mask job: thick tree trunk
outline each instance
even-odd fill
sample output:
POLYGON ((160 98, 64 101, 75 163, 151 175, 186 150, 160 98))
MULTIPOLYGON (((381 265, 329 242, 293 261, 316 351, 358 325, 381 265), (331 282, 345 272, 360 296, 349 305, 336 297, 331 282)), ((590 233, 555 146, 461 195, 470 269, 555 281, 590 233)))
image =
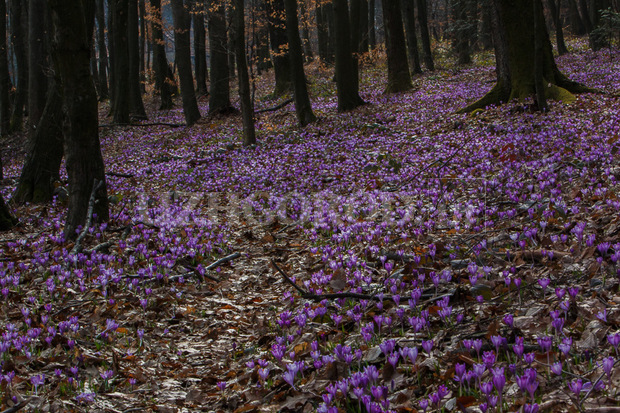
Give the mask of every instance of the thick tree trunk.
POLYGON ((225 6, 221 1, 215 0, 210 0, 208 15, 208 23, 210 54, 210 81, 209 114, 224 114, 234 112, 230 102, 230 95, 229 74, 227 44, 225 6))
POLYGON ((296 0, 284 0, 286 15, 286 24, 289 42, 289 54, 291 61, 291 65, 294 88, 294 95, 298 122, 303 127, 317 119, 312 111, 307 88, 303 64, 303 56, 297 16, 297 4, 296 0))
POLYGON ((537 19, 538 34, 542 49, 540 67, 543 79, 545 99, 561 100, 566 103, 574 101, 574 93, 588 92, 592 90, 576 82, 570 80, 558 70, 553 57, 552 48, 546 28, 542 11, 535 17, 531 0, 495 0, 498 23, 495 28, 498 83, 490 92, 478 101, 460 111, 467 112, 508 101, 514 98, 523 100, 536 94, 534 65, 536 53, 536 33, 532 22, 537 19))
POLYGON ((420 34, 422 43, 423 59, 427 70, 434 71, 434 65, 430 43, 430 37, 428 27, 428 13, 426 0, 416 0, 417 7, 418 11, 418 20, 420 27, 420 34))
POLYGON ((352 52, 352 43, 349 16, 349 11, 346 0, 333 0, 334 14, 339 23, 336 26, 336 54, 335 75, 337 87, 338 103, 338 112, 351 110, 365 103, 359 95, 359 87, 357 63, 352 52))
POLYGON ((369 0, 369 6, 368 10, 369 10, 368 16, 369 16, 368 22, 369 28, 369 48, 373 51, 376 47, 376 30, 375 15, 376 7, 375 0, 369 0))
POLYGON ((99 100, 104 100, 109 97, 108 80, 107 72, 108 70, 108 59, 106 43, 105 28, 105 23, 104 0, 97 0, 97 9, 96 13, 97 25, 97 38, 98 60, 98 79, 97 79, 99 95, 99 100))
POLYGON ((47 74, 48 68, 47 49, 45 40, 49 35, 46 24, 45 19, 47 11, 47 6, 45 0, 29 0, 29 9, 36 12, 29 13, 29 32, 28 39, 29 45, 28 56, 29 60, 28 105, 28 112, 29 134, 33 133, 40 119, 46 103, 46 99, 48 78, 47 74))
POLYGON ((388 69, 388 79, 385 93, 392 93, 405 91, 411 89, 412 85, 407 60, 407 56, 403 25, 402 14, 399 1, 382 1, 382 6, 386 36, 386 46, 388 69))
MULTIPOLYGON (((10 88, 11 88, 10 81, 8 63, 8 47, 7 43, 6 30, 0 30, 0 135, 3 136, 10 133, 10 88)), ((0 0, 0 27, 6 27, 6 0, 0 0)))
POLYGON ((568 52, 564 39, 562 24, 560 17, 560 1, 556 5, 556 0, 548 0, 549 11, 550 11, 555 29, 556 41, 559 55, 567 54, 568 52))
POLYGON ((18 131, 22 130, 23 124, 24 109, 27 104, 28 86, 28 59, 26 50, 28 13, 27 7, 28 3, 21 0, 10 0, 10 23, 11 39, 17 65, 17 79, 15 99, 11 119, 11 131, 18 131))
POLYGON ((204 10, 204 0, 194 0, 194 5, 192 17, 194 32, 194 62, 196 81, 196 90, 198 95, 203 96, 208 95, 207 82, 206 40, 205 25, 204 21, 205 17, 204 10))
POLYGON ((159 90, 161 103, 159 109, 164 110, 171 109, 173 105, 172 97, 173 91, 174 80, 168 77, 169 71, 169 67, 165 51, 165 45, 163 37, 163 23, 161 13, 161 0, 151 0, 151 9, 153 14, 152 19, 152 24, 151 28, 153 37, 154 57, 155 86, 159 90))
POLYGON ((283 0, 267 0, 265 2, 268 18, 268 24, 271 49, 275 80, 275 85, 273 94, 274 98, 290 91, 292 87, 291 62, 289 55, 288 39, 286 25, 286 17, 283 0))
POLYGON ((71 2, 63 0, 49 0, 55 32, 52 53, 55 67, 59 74, 66 118, 64 128, 64 144, 69 185, 69 202, 64 234, 66 239, 76 238, 76 230, 87 221, 89 202, 95 181, 104 183, 95 194, 96 201, 93 210, 96 221, 107 221, 109 212, 103 160, 99 143, 97 97, 90 71, 90 50, 84 11, 84 0, 71 2))
POLYGON ((197 103, 192 73, 190 39, 190 17, 189 12, 190 4, 185 3, 184 0, 172 0, 172 11, 175 29, 174 31, 175 45, 175 57, 177 64, 185 119, 188 126, 192 125, 200 118, 200 114, 197 103))
POLYGON ((409 61, 413 73, 422 73, 416 32, 414 0, 401 0, 401 5, 403 12, 403 14, 409 61))
POLYGON ((128 0, 127 24, 128 32, 127 38, 128 42, 129 70, 129 83, 130 113, 133 118, 141 120, 146 120, 147 118, 142 98, 141 76, 140 63, 142 59, 140 53, 139 23, 138 12, 138 0, 128 0))
POLYGON ((235 32, 237 37, 235 42, 236 46, 236 57, 238 73, 239 89, 239 93, 241 104, 241 108, 243 123, 243 143, 245 147, 256 143, 255 129, 254 124, 254 109, 251 98, 248 71, 245 48, 245 41, 244 4, 244 0, 235 0, 235 32))
POLYGON ((27 202, 42 203, 51 201, 54 189, 53 182, 59 179, 59 171, 63 155, 62 104, 62 98, 59 84, 55 79, 51 79, 44 110, 37 126, 29 136, 27 147, 27 153, 18 184, 11 201, 17 204, 22 204, 27 202))
POLYGON ((128 8, 129 0, 111 0, 111 9, 113 32, 112 30, 114 70, 114 87, 112 107, 113 118, 115 123, 120 124, 130 124, 130 80, 129 76, 130 72, 128 38, 128 8))

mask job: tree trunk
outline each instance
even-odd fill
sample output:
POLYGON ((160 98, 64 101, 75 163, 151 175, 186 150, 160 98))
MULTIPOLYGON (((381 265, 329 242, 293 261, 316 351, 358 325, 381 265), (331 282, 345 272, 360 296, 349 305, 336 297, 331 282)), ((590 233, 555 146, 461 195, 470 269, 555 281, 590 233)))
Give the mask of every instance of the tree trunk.
POLYGON ((308 93, 304 71, 302 49, 297 16, 297 4, 296 0, 284 0, 286 15, 286 24, 289 42, 289 54, 291 62, 292 76, 294 87, 294 95, 296 108, 296 112, 299 124, 303 127, 317 119, 312 111, 308 93))
POLYGON ((588 5, 588 0, 579 0, 579 7, 583 24, 584 24, 585 29, 588 34, 592 32, 593 28, 593 24, 590 18, 590 8, 588 5))
MULTIPOLYGON (((0 194, 0 231, 5 231, 10 229, 18 222, 11 214, 2 196, 0 194)), ((2 166, 0 161, 0 163, 0 169, 2 166)))
POLYGON ((196 89, 198 95, 203 96, 208 95, 207 83, 206 41, 206 37, 204 19, 205 19, 204 8, 204 0, 194 0, 194 8, 192 16, 194 31, 194 61, 196 81, 197 86, 196 89))
POLYGON ((89 201, 94 188, 95 181, 104 183, 95 194, 96 202, 93 209, 93 218, 100 222, 107 221, 109 213, 104 166, 98 136, 98 118, 97 97, 89 67, 90 51, 84 8, 84 1, 49 0, 55 32, 52 52, 55 67, 60 77, 65 115, 64 142, 67 172, 69 180, 69 201, 67 218, 64 231, 65 239, 72 239, 76 237, 76 231, 80 225, 84 225, 88 218, 89 201))
POLYGON ((146 48, 148 33, 147 34, 146 15, 146 11, 145 0, 139 0, 138 3, 139 14, 140 28, 140 43, 139 54, 140 58, 139 60, 140 64, 139 67, 140 89, 141 94, 146 93, 146 48))
POLYGON ((200 114, 197 103, 192 73, 190 39, 190 19, 189 10, 190 4, 184 2, 184 0, 172 0, 171 4, 175 30, 174 29, 175 47, 175 59, 177 63, 185 119, 188 126, 192 125, 200 118, 200 114))
MULTIPOLYGON (((347 18, 347 22, 350 39, 349 52, 352 58, 352 65, 350 69, 345 69, 344 73, 350 73, 357 94, 359 90, 359 61, 358 63, 361 34, 361 25, 359 24, 361 13, 361 0, 349 0, 349 9, 345 11, 348 13, 343 12, 343 16, 347 18)), ((339 31, 343 36, 344 34, 340 28, 336 28, 336 39, 339 31)))
POLYGON ((128 0, 127 25, 128 33, 127 37, 128 43, 129 69, 129 83, 130 113, 133 118, 141 120, 146 120, 147 118, 142 98, 141 78, 140 63, 142 59, 140 53, 139 23, 138 12, 138 0, 128 0))
POLYGON ((605 47, 609 47, 610 44, 607 30, 602 27, 601 12, 612 6, 611 5, 609 0, 591 0, 589 11, 590 13, 590 20, 592 29, 589 33, 589 44, 593 51, 597 51, 605 47))
POLYGON ((151 0, 151 9, 153 14, 151 27, 154 47, 154 57, 155 87, 159 90, 161 103, 159 110, 167 110, 173 107, 172 95, 173 91, 174 80, 168 77, 169 67, 165 50, 165 43, 163 37, 163 23, 161 13, 161 0, 151 0))
POLYGON ((107 17, 108 61, 109 93, 110 105, 110 115, 114 113, 113 107, 115 99, 114 96, 114 90, 116 86, 116 80, 115 76, 116 66, 116 62, 114 58, 115 53, 114 46, 114 17, 115 4, 117 0, 107 0, 108 11, 107 12, 107 17))
POLYGON ((273 94, 274 98, 290 91, 292 87, 291 68, 291 60, 289 56, 289 49, 286 22, 286 17, 283 0, 266 0, 265 2, 268 18, 269 33, 275 80, 275 85, 273 94))
POLYGON ((428 27, 428 13, 426 0, 416 0, 417 7, 418 11, 418 20, 420 27, 420 33, 422 44, 423 57, 426 69, 430 71, 434 71, 434 65, 430 43, 430 37, 428 27))
POLYGON ((335 17, 339 23, 336 26, 336 51, 335 74, 337 87, 338 103, 338 112, 351 110, 363 104, 364 102, 359 95, 359 91, 358 70, 355 58, 352 51, 352 42, 349 18, 349 10, 347 6, 347 0, 333 0, 334 13, 335 17))
POLYGON ((577 0, 568 0, 569 18, 570 25, 571 31, 574 35, 580 36, 585 34, 586 32, 585 26, 580 14, 576 1, 577 0))
POLYGON ((476 32, 471 28, 476 26, 473 23, 477 17, 471 13, 472 6, 471 0, 451 0, 450 4, 451 18, 452 20, 450 29, 452 37, 452 44, 457 56, 457 61, 459 65, 466 65, 471 63, 471 54, 470 41, 474 40, 476 32))
POLYGON ((130 73, 128 35, 128 9, 129 0, 111 0, 112 7, 110 10, 112 17, 112 30, 114 70, 114 87, 112 107, 113 118, 115 123, 120 124, 130 124, 130 73))
POLYGON ((498 81, 495 87, 482 98, 460 111, 467 112, 508 101, 514 98, 523 100, 536 94, 534 65, 535 57, 536 34, 532 22, 537 18, 537 27, 542 28, 538 32, 539 40, 542 46, 541 63, 545 98, 559 100, 567 103, 575 100, 573 93, 589 92, 593 90, 570 80, 558 70, 553 57, 552 49, 546 29, 541 6, 538 15, 534 16, 531 0, 493 0, 497 11, 497 23, 494 28, 496 39, 496 53, 498 81))
POLYGON ((15 98, 11 120, 11 131, 18 131, 22 130, 23 123, 24 109, 27 104, 28 84, 28 59, 26 50, 28 13, 27 7, 28 3, 21 0, 10 0, 10 23, 11 39, 17 65, 16 90, 15 98))
POLYGON ((29 32, 28 39, 29 43, 28 54, 29 61, 28 104, 28 113, 29 133, 33 133, 38 123, 45 106, 46 100, 48 78, 47 73, 48 68, 47 51, 45 39, 47 39, 49 35, 46 25, 45 19, 47 8, 45 0, 29 0, 29 9, 36 12, 29 13, 29 32))
POLYGON ((327 63, 329 58, 328 57, 328 43, 329 39, 328 24, 325 18, 325 7, 322 3, 322 0, 316 0, 315 14, 317 29, 317 34, 319 57, 323 63, 327 63))
POLYGON ((333 0, 325 4, 324 13, 324 17, 328 27, 328 40, 327 47, 329 59, 329 63, 331 64, 335 62, 335 31, 336 33, 335 20, 333 6, 333 0))
MULTIPOLYGON (((0 30, 0 136, 4 136, 10 133, 10 88, 11 90, 8 62, 8 48, 7 43, 6 30, 0 30)), ((0 0, 0 27, 6 27, 6 0, 0 0)))
POLYGON ((360 14, 358 22, 359 22, 360 28, 361 37, 359 41, 359 45, 358 52, 361 54, 367 53, 369 50, 369 15, 368 17, 369 7, 368 0, 360 0, 360 14))
POLYGON ((376 7, 375 0, 369 0, 369 9, 368 7, 369 12, 368 16, 369 16, 369 47, 372 51, 376 48, 376 30, 375 15, 375 11, 376 7))
POLYGON ((386 36, 386 48, 388 68, 388 80, 384 93, 393 93, 405 91, 411 89, 412 85, 407 60, 406 48, 404 34, 402 15, 399 1, 382 1, 382 6, 386 36))
POLYGON ((303 0, 299 3, 300 7, 300 11, 302 31, 302 41, 304 57, 306 62, 312 62, 313 56, 310 38, 309 20, 309 16, 306 5, 306 0, 303 0))
POLYGON ((98 79, 96 79, 98 84, 99 98, 101 100, 106 100, 109 96, 108 81, 107 77, 108 65, 108 61, 105 30, 105 23, 104 0, 97 0, 97 12, 96 10, 97 26, 98 64, 99 64, 98 71, 98 79))
POLYGON ((533 0, 533 4, 534 40, 534 86, 538 110, 545 112, 549 109, 548 108, 545 94, 544 77, 544 63, 543 44, 545 36, 547 36, 544 16, 542 20, 535 17, 543 14, 541 1, 533 0))
POLYGON ((556 0, 548 0, 549 11, 550 11, 555 29, 556 40, 559 56, 568 53, 568 51, 564 39, 562 24, 560 17, 560 5, 559 1, 556 5, 556 0))
POLYGON ((491 0, 481 0, 481 13, 480 32, 479 36, 481 45, 483 50, 490 50, 493 46, 493 40, 492 36, 493 32, 493 24, 492 20, 493 12, 492 7, 491 0))
POLYGON ((236 57, 238 74, 239 88, 239 93, 241 104, 241 108, 243 124, 243 145, 247 146, 255 144, 256 140, 254 122, 254 109, 251 98, 250 91, 250 85, 246 58, 245 45, 245 41, 244 4, 244 0, 235 0, 235 9, 236 57))
POLYGON ((51 201, 54 189, 53 182, 59 179, 59 171, 63 155, 63 137, 62 122, 63 118, 62 107, 62 98, 59 84, 57 80, 51 79, 44 110, 37 126, 29 136, 27 145, 26 156, 17 187, 11 201, 19 205, 27 202, 44 203, 51 201))
POLYGON ((210 79, 209 114, 228 113, 234 112, 230 100, 229 70, 228 63, 226 24, 225 6, 221 1, 215 0, 210 0, 208 15, 208 23, 210 54, 210 79))
POLYGON ((227 27, 228 27, 227 34, 227 53, 228 57, 229 79, 234 79, 236 75, 235 60, 235 36, 234 14, 232 6, 228 4, 226 9, 227 27))
POLYGON ((419 52, 416 32, 414 0, 401 0, 401 8, 402 6, 404 20, 408 54, 410 66, 412 67, 414 73, 422 73, 420 62, 419 52))

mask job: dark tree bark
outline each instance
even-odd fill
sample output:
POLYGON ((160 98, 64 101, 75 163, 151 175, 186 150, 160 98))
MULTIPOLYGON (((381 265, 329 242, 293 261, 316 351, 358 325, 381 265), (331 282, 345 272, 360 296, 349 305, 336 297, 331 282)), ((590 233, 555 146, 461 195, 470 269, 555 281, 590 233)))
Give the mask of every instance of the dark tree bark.
POLYGON ((210 81, 209 114, 222 114, 229 113, 233 111, 230 101, 229 71, 228 62, 225 7, 221 1, 215 0, 210 0, 208 11, 208 23, 210 54, 210 81))
POLYGON ((47 74, 48 68, 47 49, 45 40, 49 35, 46 25, 45 18, 47 10, 47 6, 45 0, 29 0, 29 9, 35 12, 29 13, 29 31, 28 40, 29 44, 28 53, 29 62, 28 103, 28 112, 29 134, 34 132, 45 106, 47 89, 48 78, 47 74))
POLYGON ((175 44, 175 59, 177 63, 185 119, 188 126, 192 125, 200 118, 200 114, 197 103, 194 87, 192 72, 190 41, 190 20, 189 9, 191 5, 183 0, 173 0, 171 1, 174 24, 175 28, 174 32, 175 44))
POLYGON ((303 127, 317 119, 312 111, 307 88, 303 64, 303 57, 297 14, 297 4, 296 0, 284 0, 286 15, 286 24, 289 43, 289 54, 291 61, 292 76, 294 87, 294 95, 296 108, 296 112, 299 124, 303 127))
POLYGON ((369 0, 369 24, 368 22, 369 28, 369 48, 373 51, 376 47, 377 42, 376 39, 376 26, 375 17, 376 7, 375 0, 369 0))
MULTIPOLYGON (((3 136, 10 133, 10 97, 9 93, 11 88, 8 64, 8 47, 7 43, 6 30, 0 30, 0 135, 3 136)), ((0 27, 6 27, 6 0, 0 0, 0 27)))
POLYGON ((235 58, 235 42, 236 34, 234 33, 235 29, 234 20, 234 13, 232 5, 229 3, 226 9, 227 29, 227 51, 228 61, 229 75, 229 79, 233 79, 236 77, 235 58))
POLYGON ((546 112, 548 109, 545 93, 544 78, 544 62, 543 45, 545 36, 547 36, 545 23, 544 19, 537 19, 536 16, 543 14, 541 1, 533 0, 533 7, 534 37, 534 86, 537 106, 540 111, 546 112))
POLYGON ((466 112, 515 99, 523 100, 536 94, 534 65, 535 57, 536 33, 532 22, 537 19, 536 25, 542 29, 538 31, 539 40, 542 46, 541 63, 545 99, 561 100, 566 103, 574 100, 574 93, 588 92, 592 90, 576 82, 570 80, 560 72, 555 63, 542 11, 535 16, 532 5, 531 0, 494 0, 497 23, 494 28, 496 41, 496 70, 498 77, 498 81, 495 87, 481 99, 461 111, 466 112))
POLYGON ((114 91, 112 95, 112 111, 114 122, 118 124, 130 124, 130 72, 128 34, 128 20, 129 0, 111 0, 112 30, 113 51, 114 75, 114 91))
POLYGON ((313 57, 312 49, 311 44, 309 22, 309 17, 306 6, 306 2, 307 1, 303 0, 299 3, 300 7, 300 11, 302 32, 302 41, 304 57, 306 62, 312 61, 313 57))
POLYGON ((325 17, 325 7, 322 3, 322 0, 316 0, 315 15, 317 26, 317 34, 319 57, 323 63, 328 63, 329 59, 328 54, 328 43, 329 39, 328 24, 325 17))
POLYGON ((365 103, 359 95, 358 69, 356 60, 353 55, 351 33, 349 19, 349 10, 347 6, 347 0, 333 0, 334 14, 338 22, 336 26, 336 56, 335 75, 337 87, 338 103, 338 112, 351 110, 365 103))
POLYGON ((250 86, 245 48, 245 41, 244 4, 244 0, 235 0, 235 32, 237 37, 235 42, 236 46, 236 55, 239 86, 239 93, 241 104, 241 110, 243 122, 243 145, 247 146, 255 144, 256 140, 254 122, 254 109, 251 98, 250 90, 250 86))
POLYGON ((584 35, 586 32, 585 26, 580 14, 577 4, 576 0, 568 0, 569 17, 570 27, 572 33, 578 36, 584 35))
POLYGON ((10 24, 11 40, 17 65, 16 91, 11 118, 11 131, 17 131, 22 130, 23 124, 24 109, 27 103, 28 87, 28 58, 26 49, 28 20, 28 12, 27 7, 28 3, 23 0, 10 0, 10 24))
POLYGON ((361 38, 359 40, 359 45, 358 52, 361 54, 369 52, 369 15, 368 17, 369 7, 368 0, 360 0, 360 15, 358 20, 360 27, 361 38))
MULTIPOLYGON (((350 0, 349 2, 348 19, 348 24, 350 35, 350 51, 352 58, 352 67, 344 72, 349 71, 350 74, 354 83, 356 92, 359 92, 359 60, 360 40, 362 35, 361 30, 361 25, 359 24, 361 13, 361 0, 350 0)), ((338 35, 340 28, 336 28, 336 39, 338 35)))
POLYGON ((550 11, 555 29, 556 41, 559 55, 567 54, 568 52, 564 39, 562 24, 560 17, 560 1, 556 5, 556 0, 548 0, 549 11, 550 11))
MULTIPOLYGON (((11 214, 9 209, 1 194, 0 197, 0 231, 10 230, 17 222, 17 221, 11 214)), ((0 158, 0 179, 4 178, 3 177, 3 168, 2 161, 0 158)), ((0 0, 0 11, 1 13, 3 8, 6 8, 4 0, 0 0)), ((2 15, 5 16, 6 12, 2 15)), ((2 19, 6 19, 3 16, 2 19)))
POLYGON ((96 202, 93 209, 96 221, 107 221, 109 215, 104 166, 98 136, 98 120, 97 97, 90 71, 90 48, 85 16, 84 4, 87 0, 78 0, 70 2, 63 0, 49 0, 55 32, 52 53, 55 67, 61 80, 61 88, 65 114, 64 137, 64 145, 69 183, 69 202, 64 234, 66 239, 76 238, 76 230, 87 221, 89 202, 95 181, 103 183, 95 195, 96 202))
POLYGON ((165 51, 165 43, 163 37, 163 23, 161 13, 161 0, 151 0, 152 18, 152 27, 151 27, 153 39, 154 57, 155 86, 159 90, 161 102, 159 110, 164 110, 171 109, 173 105, 172 97, 174 80, 168 77, 170 71, 165 51))
POLYGON ((480 44, 483 50, 490 50, 493 46, 493 39, 492 35, 493 31, 492 27, 493 25, 492 19, 493 13, 492 7, 491 0, 481 0, 481 17, 479 38, 480 40, 480 44))
POLYGON ((63 155, 62 104, 62 99, 59 82, 52 78, 50 85, 44 110, 37 126, 29 136, 27 146, 26 157, 17 186, 12 199, 13 203, 20 204, 28 202, 39 203, 45 203, 52 200, 54 188, 53 183, 59 179, 59 171, 63 155))
POLYGON ((290 91, 292 87, 291 62, 289 55, 288 38, 286 24, 286 16, 284 8, 284 0, 266 0, 265 2, 268 18, 268 23, 270 42, 275 80, 275 85, 273 94, 274 98, 290 91))
POLYGON ((428 27, 428 13, 426 0, 416 0, 417 7, 418 13, 418 22, 420 26, 420 34, 422 43, 423 59, 427 70, 434 71, 434 65, 430 43, 430 37, 428 27))
POLYGON ((402 14, 399 1, 382 1, 382 6, 386 36, 386 47, 388 66, 388 79, 385 93, 392 93, 405 91, 411 89, 412 85, 407 60, 406 48, 403 25, 402 14))
POLYGON ((115 33, 114 28, 114 13, 116 0, 107 0, 108 11, 107 12, 107 34, 108 44, 107 42, 108 50, 108 68, 109 86, 110 114, 114 115, 113 107, 115 99, 114 96, 114 90, 116 86, 116 80, 115 76, 116 66, 116 62, 114 58, 115 53, 114 46, 115 39, 114 36, 115 33))
POLYGON ((130 106, 129 110, 132 117, 141 120, 146 120, 147 118, 142 98, 141 78, 140 63, 142 59, 140 53, 139 23, 138 12, 138 0, 128 0, 127 25, 128 33, 127 37, 128 43, 129 69, 129 89, 130 106))
POLYGON ((609 40, 606 31, 601 26, 602 21, 601 16, 601 12, 611 6, 610 0, 591 0, 589 8, 589 18, 591 25, 591 31, 589 31, 589 44, 593 51, 597 51, 605 47, 609 47, 609 40))
POLYGON ((327 23, 328 27, 328 40, 327 47, 329 59, 329 64, 334 63, 335 59, 335 31, 336 33, 335 20, 333 6, 333 2, 331 1, 325 4, 324 13, 324 18, 327 23))
POLYGON ((450 7, 451 16, 452 20, 450 30, 452 37, 452 45, 457 57, 457 61, 459 65, 466 65, 471 63, 471 44, 475 39, 476 32, 474 23, 476 18, 475 12, 474 12, 476 4, 470 0, 451 0, 450 7))
POLYGON ((578 0, 579 2, 579 10, 581 14, 582 21, 584 25, 586 33, 591 33, 593 29, 593 25, 592 21, 590 17, 590 8, 588 5, 588 0, 578 0))
POLYGON ((145 0, 139 0, 138 5, 140 25, 140 46, 139 50, 140 62, 139 68, 140 84, 140 91, 142 94, 146 93, 146 47, 148 34, 147 30, 146 19, 146 11, 145 0))
POLYGON ((194 0, 192 17, 194 32, 194 62, 196 81, 196 90, 198 95, 203 96, 208 95, 207 82, 206 40, 205 25, 204 21, 205 17, 204 10, 204 0, 194 0))
POLYGON ((108 80, 107 72, 108 70, 108 59, 106 43, 105 28, 105 23, 104 0, 97 0, 97 8, 96 12, 97 26, 97 38, 98 60, 98 77, 97 81, 99 94, 99 99, 104 100, 109 97, 108 80))
POLYGON ((412 69, 413 73, 422 73, 416 32, 414 0, 401 0, 401 5, 403 12, 408 55, 409 59, 409 63, 412 69))

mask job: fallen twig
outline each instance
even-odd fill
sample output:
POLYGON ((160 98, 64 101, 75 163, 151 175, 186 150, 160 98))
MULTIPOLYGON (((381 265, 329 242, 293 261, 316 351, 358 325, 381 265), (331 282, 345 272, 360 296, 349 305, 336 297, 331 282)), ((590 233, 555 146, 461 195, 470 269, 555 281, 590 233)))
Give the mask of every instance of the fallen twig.
POLYGON ((218 267, 222 264, 240 257, 241 255, 240 253, 236 252, 234 253, 219 259, 205 268, 208 271, 213 270, 218 267))
POLYGON ((255 111, 256 114, 275 111, 284 107, 293 102, 294 98, 290 98, 273 107, 263 109, 255 111))
POLYGON ((116 123, 104 124, 100 124, 99 126, 100 128, 111 127, 123 126, 130 127, 137 127, 158 126, 177 127, 181 127, 188 126, 185 124, 177 124, 161 122, 154 122, 152 123, 136 123, 122 124, 116 123))
POLYGON ((125 178, 130 178, 134 177, 134 174, 130 174, 114 172, 107 172, 105 173, 107 176, 111 176, 125 178))
POLYGON ((87 213, 87 220, 85 225, 78 237, 74 246, 70 254, 75 255, 79 253, 83 248, 81 244, 92 224, 92 221, 96 197, 96 193, 103 185, 103 181, 100 181, 95 178, 93 182, 93 189, 90 196, 89 205, 87 213))

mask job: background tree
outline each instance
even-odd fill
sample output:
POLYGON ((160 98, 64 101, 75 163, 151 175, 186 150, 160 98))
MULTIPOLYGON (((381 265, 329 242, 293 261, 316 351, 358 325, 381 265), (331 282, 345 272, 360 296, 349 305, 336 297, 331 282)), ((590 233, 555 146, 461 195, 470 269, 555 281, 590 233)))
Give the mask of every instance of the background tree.
POLYGON ((294 96, 298 121, 302 127, 316 120, 315 114, 313 114, 307 89, 306 81, 303 64, 303 57, 297 14, 297 4, 296 0, 284 0, 286 15, 286 22, 289 45, 289 54, 291 61, 292 76, 294 87, 294 96))
POLYGON ((369 49, 374 50, 377 44, 376 37, 376 25, 375 18, 376 8, 376 4, 375 0, 369 0, 369 6, 368 10, 369 10, 368 14, 369 20, 368 24, 369 28, 369 49))
POLYGON ((323 63, 327 64, 331 63, 331 57, 328 52, 329 32, 329 25, 327 20, 326 11, 326 7, 323 3, 324 0, 316 0, 315 12, 316 26, 317 38, 319 57, 323 63))
POLYGON ((98 70, 97 88, 100 100, 104 100, 109 97, 108 80, 107 74, 108 70, 108 61, 105 30, 105 17, 104 0, 96 0, 97 38, 98 62, 99 65, 98 70))
MULTIPOLYGON (((11 89, 8 62, 8 50, 6 30, 0 30, 0 135, 4 136, 10 133, 10 88, 11 89)), ((0 27, 6 27, 6 0, 0 0, 0 27)))
MULTIPOLYGON (((531 62, 535 62, 535 50, 538 35, 542 50, 540 66, 545 87, 544 94, 547 99, 561 100, 567 102, 574 99, 573 93, 593 91, 576 82, 570 80, 560 72, 555 63, 551 45, 542 13, 542 7, 538 8, 539 12, 536 16, 530 0, 494 0, 494 5, 497 15, 497 23, 495 28, 496 50, 496 69, 498 80, 494 88, 478 101, 463 109, 463 111, 470 111, 516 98, 522 100, 535 95, 535 71, 531 62), (535 32, 532 23, 536 17, 536 25, 542 29, 535 32)), ((540 0, 534 0, 540 4, 540 0)))
POLYGON ((415 13, 414 0, 401 0, 401 6, 403 13, 403 18, 405 27, 405 31, 407 43, 407 50, 409 59, 409 63, 413 73, 422 73, 420 61, 418 44, 417 40, 415 18, 415 13))
POLYGON ((408 64, 403 25, 402 13, 399 1, 382 1, 382 5, 384 21, 384 25, 386 33, 385 39, 388 68, 388 79, 385 93, 392 93, 405 91, 411 89, 412 86, 408 64))
POLYGON ((199 96, 205 96, 208 94, 207 83, 207 76, 206 40, 204 4, 204 0, 194 0, 193 3, 192 17, 194 38, 194 69, 196 80, 196 91, 199 96))
POLYGON ((84 5, 87 0, 49 0, 54 28, 54 35, 52 53, 55 67, 59 74, 65 115, 64 136, 64 148, 66 156, 66 164, 69 181, 69 202, 64 234, 66 239, 74 239, 78 227, 86 222, 90 196, 97 182, 101 183, 95 195, 96 202, 93 210, 97 220, 106 222, 109 213, 104 166, 98 135, 98 108, 97 97, 90 71, 90 47, 84 5))
POLYGON ((430 36, 428 26, 428 13, 426 0, 416 0, 416 2, 418 13, 417 15, 419 24, 420 34, 422 45, 423 58, 425 66, 427 70, 432 71, 435 69, 432 54, 430 42, 430 36))
POLYGON ((236 48, 236 57, 238 74, 239 90, 243 123, 243 143, 245 147, 256 143, 255 129, 254 124, 254 109, 251 98, 250 91, 250 86, 246 56, 245 45, 245 25, 244 0, 235 0, 235 33, 237 37, 235 42, 236 48))
POLYGON ((127 24, 128 56, 129 85, 130 113, 133 118, 143 120, 147 119, 142 98, 141 77, 141 73, 140 69, 142 58, 140 54, 139 22, 138 13, 138 0, 128 0, 127 24))
POLYGON ((190 16, 189 12, 191 5, 183 0, 173 0, 171 1, 174 24, 175 28, 174 32, 175 44, 175 57, 177 64, 183 104, 183 111, 186 122, 188 126, 193 125, 200 117, 200 113, 198 107, 195 93, 192 73, 190 41, 190 16))
POLYGON ((11 122, 11 131, 18 131, 22 129, 23 123, 24 108, 27 104, 28 84, 28 62, 27 47, 28 7, 28 2, 23 0, 10 0, 10 23, 11 41, 17 66, 16 86, 15 97, 12 109, 11 122))
POLYGON ((129 63, 128 30, 128 8, 129 0, 110 0, 110 10, 112 26, 112 41, 113 47, 110 48, 111 56, 113 61, 114 81, 112 97, 112 111, 114 122, 118 124, 126 124, 130 123, 130 116, 129 63))
POLYGON ((273 95, 275 97, 279 96, 291 90, 292 86, 291 60, 289 56, 289 43, 286 24, 286 15, 284 7, 284 0, 265 0, 265 5, 268 17, 268 23, 270 43, 274 70, 275 84, 273 95))
POLYGON ((210 81, 209 114, 228 113, 232 111, 230 100, 229 69, 228 62, 225 3, 217 0, 210 0, 208 12, 208 23, 210 54, 210 81))
POLYGON ((49 35, 46 23, 47 6, 45 0, 29 0, 29 9, 33 11, 29 15, 28 31, 29 29, 28 40, 29 77, 28 86, 28 111, 29 135, 33 132, 37 125, 44 109, 46 100, 48 77, 48 65, 46 41, 49 35))
POLYGON ((556 41, 557 46, 559 55, 562 55, 568 53, 568 50, 565 43, 564 38, 563 32, 562 21, 560 17, 560 8, 561 4, 559 0, 556 4, 556 0, 548 0, 549 11, 551 15, 555 29, 556 41))
POLYGON ((169 75, 170 71, 166 55, 165 46, 165 42, 163 36, 163 22, 161 12, 161 0, 151 0, 151 11, 152 15, 151 22, 151 28, 153 39, 153 64, 155 75, 155 86, 159 91, 161 103, 159 109, 164 110, 171 109, 173 105, 172 97, 174 80, 169 75))
POLYGON ((338 111, 345 111, 353 109, 365 103, 359 95, 359 79, 357 63, 356 59, 353 54, 352 46, 353 42, 349 19, 349 9, 347 4, 347 0, 333 0, 334 14, 338 22, 336 26, 336 56, 335 75, 337 87, 338 103, 338 111))

